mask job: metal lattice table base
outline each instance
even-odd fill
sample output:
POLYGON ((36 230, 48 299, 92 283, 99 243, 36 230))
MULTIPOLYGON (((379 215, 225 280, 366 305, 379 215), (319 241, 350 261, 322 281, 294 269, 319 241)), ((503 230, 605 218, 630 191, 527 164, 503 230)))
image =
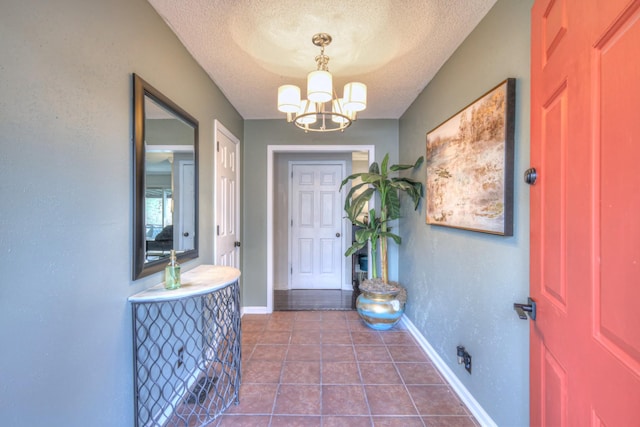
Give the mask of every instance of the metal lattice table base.
POLYGON ((239 286, 238 281, 206 294, 165 301, 132 303, 134 330, 134 355, 136 402, 136 426, 201 426, 211 422, 233 403, 238 403, 238 394, 240 383, 240 331, 239 286))

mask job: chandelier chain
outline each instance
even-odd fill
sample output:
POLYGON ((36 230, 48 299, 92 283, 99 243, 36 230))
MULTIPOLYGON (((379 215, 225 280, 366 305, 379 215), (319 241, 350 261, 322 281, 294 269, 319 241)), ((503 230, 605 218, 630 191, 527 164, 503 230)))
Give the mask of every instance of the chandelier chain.
POLYGON ((322 47, 321 54, 315 57, 315 60, 317 64, 317 70, 325 71, 329 72, 328 65, 328 64, 330 57, 326 55, 324 55, 324 47, 322 47))

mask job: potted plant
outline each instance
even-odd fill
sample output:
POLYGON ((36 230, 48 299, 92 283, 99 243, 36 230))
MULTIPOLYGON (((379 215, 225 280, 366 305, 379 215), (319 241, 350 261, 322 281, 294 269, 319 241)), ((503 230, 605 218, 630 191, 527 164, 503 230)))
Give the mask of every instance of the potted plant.
POLYGON ((401 318, 406 300, 406 290, 397 283, 388 281, 388 238, 401 245, 401 237, 391 232, 389 222, 400 218, 400 192, 406 193, 414 203, 414 207, 416 211, 423 192, 423 183, 408 178, 389 175, 394 172, 419 168, 425 159, 421 156, 414 164, 394 165, 388 166, 389 156, 387 153, 380 166, 375 162, 370 165, 368 172, 352 174, 342 181, 340 190, 349 182, 359 178, 361 182, 353 185, 346 197, 344 209, 351 222, 360 228, 355 232, 355 241, 344 256, 350 256, 370 243, 371 257, 371 278, 360 283, 360 293, 356 305, 358 312, 367 325, 378 330, 386 330, 394 326, 401 318), (378 208, 368 210, 368 219, 365 210, 373 196, 377 198, 378 208), (378 273, 378 253, 380 257, 380 277, 378 273))

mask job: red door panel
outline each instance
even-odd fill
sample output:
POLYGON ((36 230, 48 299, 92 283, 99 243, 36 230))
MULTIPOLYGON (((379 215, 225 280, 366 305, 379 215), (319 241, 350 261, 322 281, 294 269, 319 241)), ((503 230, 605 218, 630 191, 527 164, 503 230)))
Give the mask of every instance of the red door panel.
POLYGON ((640 210, 640 185, 637 170, 640 157, 640 0, 538 0, 532 10, 531 85, 531 162, 538 172, 538 181, 531 188, 531 295, 537 303, 537 320, 531 324, 531 426, 599 425, 616 426, 639 425, 640 413, 640 210))

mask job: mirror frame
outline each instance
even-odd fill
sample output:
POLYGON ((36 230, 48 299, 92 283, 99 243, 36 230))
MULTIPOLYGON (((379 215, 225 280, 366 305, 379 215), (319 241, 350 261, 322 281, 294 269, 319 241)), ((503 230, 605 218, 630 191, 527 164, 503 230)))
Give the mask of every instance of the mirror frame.
POLYGON ((168 259, 162 259, 146 262, 145 193, 145 97, 149 97, 164 108, 194 128, 194 206, 195 224, 194 249, 188 250, 177 255, 178 260, 186 260, 198 257, 199 213, 199 163, 198 156, 199 124, 197 120, 152 86, 134 73, 133 78, 133 133, 134 137, 133 152, 133 254, 133 281, 164 269, 168 259))

